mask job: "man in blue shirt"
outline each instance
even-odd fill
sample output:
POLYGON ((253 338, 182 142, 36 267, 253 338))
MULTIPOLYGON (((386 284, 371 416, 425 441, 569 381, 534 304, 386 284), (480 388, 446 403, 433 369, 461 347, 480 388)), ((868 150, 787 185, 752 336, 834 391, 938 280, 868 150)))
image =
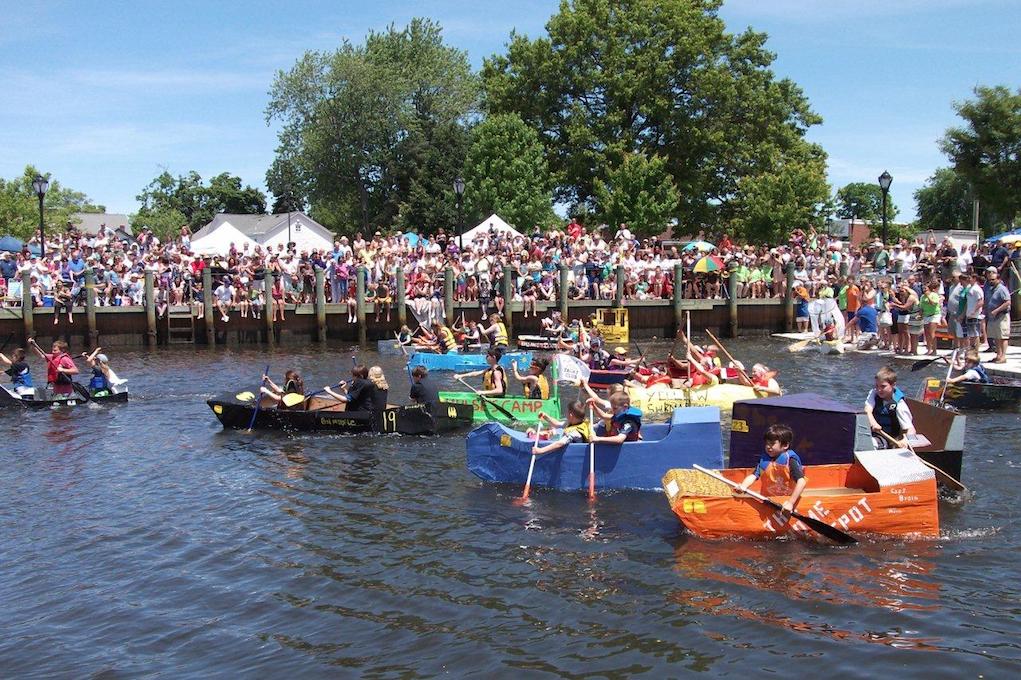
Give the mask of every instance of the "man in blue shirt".
POLYGON ((849 328, 853 323, 857 327, 861 334, 858 338, 856 345, 860 349, 872 349, 879 343, 878 328, 878 313, 874 304, 874 298, 868 298, 862 302, 862 305, 848 323, 849 328))

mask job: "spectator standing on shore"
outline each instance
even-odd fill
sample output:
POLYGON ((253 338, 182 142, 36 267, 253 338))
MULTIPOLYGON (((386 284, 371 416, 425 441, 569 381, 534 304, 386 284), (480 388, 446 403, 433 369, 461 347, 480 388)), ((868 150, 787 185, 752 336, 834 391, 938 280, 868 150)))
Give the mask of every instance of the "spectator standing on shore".
POLYGON ((1010 336, 1010 314, 1011 294, 1000 278, 999 273, 995 267, 990 266, 986 271, 986 283, 984 291, 984 311, 988 341, 991 349, 996 355, 992 363, 1006 363, 1006 353, 1010 336))

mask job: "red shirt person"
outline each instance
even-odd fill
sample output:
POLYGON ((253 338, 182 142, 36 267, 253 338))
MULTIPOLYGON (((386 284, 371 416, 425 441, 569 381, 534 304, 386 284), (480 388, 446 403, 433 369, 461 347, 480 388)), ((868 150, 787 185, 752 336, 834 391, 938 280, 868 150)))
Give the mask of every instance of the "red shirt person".
POLYGON ((68 353, 68 346, 66 342, 60 340, 53 342, 51 354, 43 352, 34 339, 30 339, 29 344, 38 355, 47 362, 47 383, 54 393, 60 395, 68 395, 73 393, 73 376, 79 373, 78 368, 68 353))

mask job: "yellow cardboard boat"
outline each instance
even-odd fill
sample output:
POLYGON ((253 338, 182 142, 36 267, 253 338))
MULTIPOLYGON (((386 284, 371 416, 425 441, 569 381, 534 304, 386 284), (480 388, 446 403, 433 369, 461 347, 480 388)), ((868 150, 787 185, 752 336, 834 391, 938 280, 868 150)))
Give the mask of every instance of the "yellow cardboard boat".
POLYGON ((735 401, 753 399, 762 396, 750 387, 733 383, 722 383, 714 385, 691 388, 671 388, 660 385, 651 388, 637 387, 628 389, 632 405, 647 414, 672 413, 675 408, 694 406, 714 406, 727 410, 731 410, 735 401))

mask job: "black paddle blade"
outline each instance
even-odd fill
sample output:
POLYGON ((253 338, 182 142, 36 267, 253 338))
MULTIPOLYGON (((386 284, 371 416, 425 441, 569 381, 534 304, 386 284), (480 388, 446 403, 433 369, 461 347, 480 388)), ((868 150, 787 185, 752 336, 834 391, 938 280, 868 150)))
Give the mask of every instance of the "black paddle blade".
POLYGON ((911 368, 911 372, 915 372, 930 365, 935 362, 945 358, 945 357, 940 356, 929 359, 920 360, 913 362, 911 368))
POLYGON ((855 538, 839 529, 816 519, 793 512, 792 517, 802 522, 817 532, 839 544, 846 545, 858 543, 855 538))

